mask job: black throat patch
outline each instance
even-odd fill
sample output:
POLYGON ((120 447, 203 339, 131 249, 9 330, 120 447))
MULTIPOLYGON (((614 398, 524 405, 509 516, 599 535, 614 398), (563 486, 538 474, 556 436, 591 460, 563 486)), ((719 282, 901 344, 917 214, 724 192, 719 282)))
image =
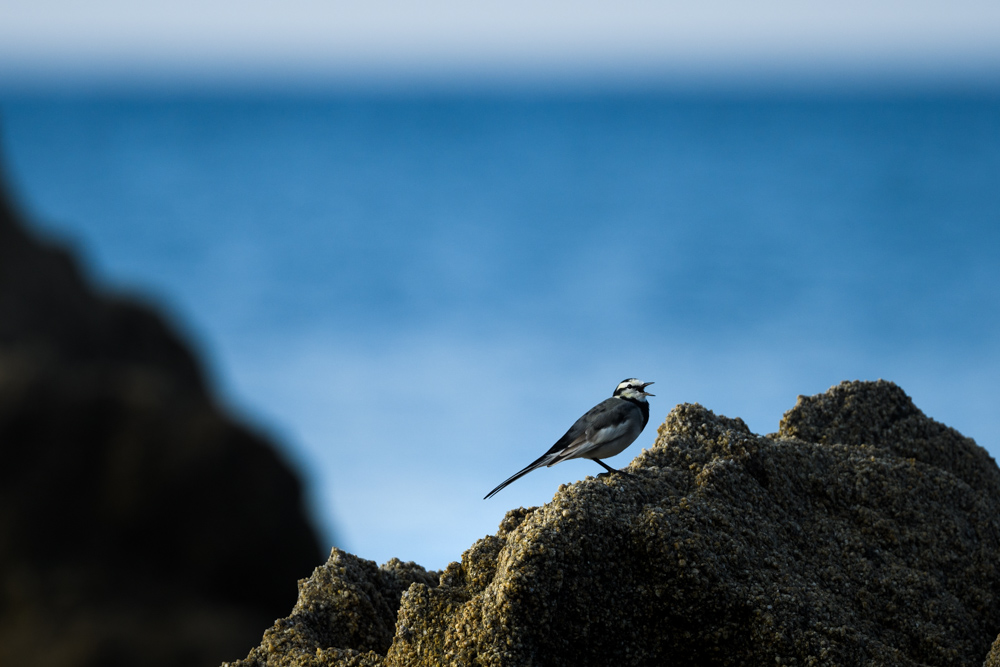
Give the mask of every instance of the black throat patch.
POLYGON ((650 408, 648 402, 634 398, 623 396, 618 396, 618 398, 629 402, 639 407, 643 418, 642 424, 644 428, 648 422, 650 408))

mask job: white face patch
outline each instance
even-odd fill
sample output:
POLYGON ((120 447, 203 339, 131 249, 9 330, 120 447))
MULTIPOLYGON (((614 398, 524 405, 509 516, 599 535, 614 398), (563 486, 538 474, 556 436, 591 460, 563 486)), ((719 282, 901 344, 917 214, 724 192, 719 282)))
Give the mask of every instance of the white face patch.
POLYGON ((635 378, 629 378, 619 383, 616 388, 615 393, 623 391, 627 389, 639 390, 640 392, 643 384, 641 381, 635 378))
POLYGON ((633 388, 629 387, 622 391, 617 394, 619 398, 626 398, 640 401, 645 402, 647 397, 639 391, 633 388))
POLYGON ((647 384, 636 378, 630 378, 619 383, 613 395, 624 398, 629 398, 635 400, 645 401, 645 395, 642 388, 647 384))

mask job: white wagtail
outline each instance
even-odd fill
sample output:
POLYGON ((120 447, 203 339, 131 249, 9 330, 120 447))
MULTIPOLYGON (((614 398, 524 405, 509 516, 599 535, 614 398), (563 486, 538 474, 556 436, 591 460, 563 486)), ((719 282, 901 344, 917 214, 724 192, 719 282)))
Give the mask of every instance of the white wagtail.
POLYGON ((601 459, 619 454, 637 439, 649 420, 649 406, 645 397, 654 395, 643 390, 654 382, 643 382, 633 377, 619 383, 611 398, 604 400, 579 418, 561 438, 542 456, 494 488, 484 499, 488 499, 513 482, 530 472, 543 466, 551 466, 562 461, 575 458, 588 458, 601 465, 610 473, 621 472, 605 464, 601 459))

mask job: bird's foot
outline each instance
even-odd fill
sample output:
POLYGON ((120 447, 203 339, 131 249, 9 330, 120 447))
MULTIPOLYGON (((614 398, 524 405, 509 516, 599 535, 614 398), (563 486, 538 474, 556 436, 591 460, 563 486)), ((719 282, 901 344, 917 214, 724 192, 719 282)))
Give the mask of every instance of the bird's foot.
POLYGON ((607 472, 601 473, 596 476, 599 479, 606 477, 612 474, 621 475, 634 479, 635 475, 624 470, 614 469, 598 459, 592 459, 606 469, 607 472))

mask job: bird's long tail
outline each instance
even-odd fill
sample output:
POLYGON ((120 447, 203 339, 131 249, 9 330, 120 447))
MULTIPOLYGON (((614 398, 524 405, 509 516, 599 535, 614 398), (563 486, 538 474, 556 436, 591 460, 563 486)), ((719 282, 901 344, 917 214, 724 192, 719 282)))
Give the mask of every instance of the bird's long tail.
POLYGON ((510 477, 504 481, 485 496, 484 500, 490 498, 510 484, 523 476, 536 469, 547 465, 552 461, 553 455, 547 453, 510 477))

